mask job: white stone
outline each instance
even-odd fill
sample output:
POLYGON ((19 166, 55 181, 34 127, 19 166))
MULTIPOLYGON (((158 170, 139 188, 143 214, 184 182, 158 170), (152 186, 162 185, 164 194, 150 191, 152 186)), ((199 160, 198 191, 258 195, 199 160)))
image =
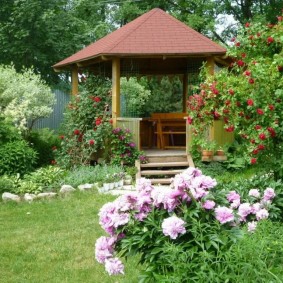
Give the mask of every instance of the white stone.
POLYGON ((83 185, 79 185, 78 188, 80 191, 84 191, 92 189, 94 186, 94 184, 81 184, 83 185))
POLYGON ((60 193, 64 194, 76 191, 77 190, 70 185, 62 185, 60 191, 60 193))
POLYGON ((20 197, 18 195, 7 192, 4 192, 2 195, 2 200, 6 202, 7 201, 11 201, 20 202, 20 197))
POLYGON ((50 192, 42 192, 44 193, 40 193, 36 195, 36 198, 42 199, 45 198, 52 198, 56 196, 57 194, 58 193, 50 192))
POLYGON ((36 197, 36 195, 34 194, 25 193, 24 198, 24 200, 28 202, 32 202, 36 197))

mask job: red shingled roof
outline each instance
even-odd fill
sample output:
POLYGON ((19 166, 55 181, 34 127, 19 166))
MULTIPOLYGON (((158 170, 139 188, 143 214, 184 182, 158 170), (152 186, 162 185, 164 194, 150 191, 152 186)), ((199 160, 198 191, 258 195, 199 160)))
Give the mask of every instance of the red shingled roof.
POLYGON ((139 17, 117 30, 79 51, 73 55, 54 65, 53 67, 61 67, 82 61, 90 59, 103 55, 129 56, 138 55, 188 55, 209 54, 207 55, 225 54, 226 49, 215 43, 206 37, 197 32, 160 9, 156 8, 139 17))

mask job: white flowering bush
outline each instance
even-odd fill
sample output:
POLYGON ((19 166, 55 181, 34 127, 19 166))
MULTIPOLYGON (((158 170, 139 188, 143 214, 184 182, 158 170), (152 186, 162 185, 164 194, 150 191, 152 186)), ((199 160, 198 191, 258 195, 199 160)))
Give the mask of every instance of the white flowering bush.
POLYGON ((6 66, 0 65, 0 109, 4 116, 12 120, 15 125, 21 132, 25 132, 29 128, 31 129, 35 121, 40 118, 49 116, 52 112, 53 106, 55 102, 55 96, 49 87, 40 77, 41 76, 35 74, 32 69, 26 69, 21 73, 17 73, 13 66, 6 66))
POLYGON ((276 195, 273 188, 267 188, 262 192, 257 189, 251 189, 248 195, 244 200, 235 190, 225 194, 225 190, 216 191, 216 180, 208 176, 203 175, 199 169, 189 168, 172 179, 171 187, 152 187, 150 180, 141 178, 137 183, 137 191, 120 196, 115 201, 104 204, 99 213, 100 224, 108 236, 103 236, 98 239, 95 245, 95 257, 98 262, 104 264, 107 272, 111 275, 124 273, 124 267, 122 262, 119 258, 136 254, 140 254, 140 260, 145 269, 141 278, 141 282, 187 282, 188 278, 193 282, 201 282, 205 279, 209 282, 220 282, 229 271, 227 267, 220 269, 226 265, 223 253, 227 252, 236 241, 243 236, 245 231, 251 234, 255 232, 258 221, 268 218, 268 209, 276 195))

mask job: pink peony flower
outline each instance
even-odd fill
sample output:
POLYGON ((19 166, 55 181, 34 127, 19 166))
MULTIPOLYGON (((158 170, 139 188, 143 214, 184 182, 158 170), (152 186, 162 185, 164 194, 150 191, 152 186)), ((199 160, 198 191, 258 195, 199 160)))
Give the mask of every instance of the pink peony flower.
POLYGON ((248 231, 252 233, 254 232, 257 226, 257 222, 253 221, 251 222, 249 222, 248 225, 248 231))
POLYGON ((260 209, 260 210, 256 212, 256 216, 257 220, 265 219, 268 218, 269 214, 267 210, 264 208, 260 209))
POLYGON ((258 189, 251 189, 249 192, 249 196, 256 197, 254 198, 259 198, 260 197, 260 193, 258 189))
POLYGON ((224 223, 230 222, 234 220, 234 217, 233 210, 226 207, 218 207, 215 209, 216 219, 222 224, 226 224, 224 223))
POLYGON ((105 269, 108 273, 109 275, 124 274, 124 266, 122 262, 117 258, 110 258, 105 260, 105 269))
POLYGON ((276 195, 273 188, 267 188, 264 192, 263 200, 266 201, 272 200, 276 195))
POLYGON ((95 256, 96 260, 100 263, 105 263, 105 260, 108 258, 113 256, 114 249, 115 239, 114 237, 107 237, 103 236, 99 238, 98 238, 95 244, 95 256))
POLYGON ((252 212, 252 208, 250 204, 248 203, 242 203, 238 208, 238 214, 243 222, 244 221, 245 221, 247 216, 252 212))
POLYGON ((175 216, 171 216, 171 217, 164 219, 162 223, 162 227, 163 233, 165 236, 169 236, 171 239, 175 239, 177 238, 179 234, 185 234, 186 232, 186 230, 184 226, 185 222, 181 219, 175 216))
POLYGON ((227 196, 227 200, 230 202, 232 202, 236 200, 240 200, 240 195, 235 191, 230 191, 228 195, 227 196))
POLYGON ((216 204, 215 203, 214 201, 210 200, 206 200, 202 205, 202 207, 208 210, 210 210, 214 208, 216 204))

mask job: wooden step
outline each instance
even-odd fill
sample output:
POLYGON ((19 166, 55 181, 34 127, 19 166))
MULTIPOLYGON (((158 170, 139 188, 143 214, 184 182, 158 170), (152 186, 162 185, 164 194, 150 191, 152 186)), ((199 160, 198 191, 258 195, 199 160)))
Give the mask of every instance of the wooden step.
POLYGON ((178 155, 174 156, 147 156, 149 164, 150 163, 159 163, 176 162, 183 162, 187 161, 187 156, 185 155, 178 155))
POLYGON ((141 175, 148 175, 146 176, 153 175, 175 175, 183 172, 185 170, 180 169, 178 170, 149 170, 141 171, 141 175))
POLYGON ((186 166, 189 167, 189 165, 188 161, 184 161, 182 162, 160 162, 152 163, 140 164, 141 168, 156 167, 180 167, 178 166, 182 167, 186 166))
POLYGON ((160 178, 156 179, 150 179, 152 184, 170 184, 171 182, 171 178, 160 178))

